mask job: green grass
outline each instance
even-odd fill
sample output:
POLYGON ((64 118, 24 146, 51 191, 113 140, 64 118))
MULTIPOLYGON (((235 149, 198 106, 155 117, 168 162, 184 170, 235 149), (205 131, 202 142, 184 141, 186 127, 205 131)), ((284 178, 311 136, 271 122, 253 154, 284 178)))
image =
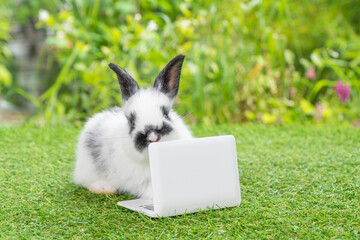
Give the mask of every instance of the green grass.
POLYGON ((196 136, 205 136, 227 134, 235 135, 237 142, 239 169, 241 184, 242 202, 240 207, 159 219, 153 219, 117 206, 116 201, 131 198, 127 196, 117 196, 95 195, 84 189, 73 184, 71 176, 74 162, 74 146, 80 129, 65 126, 54 128, 6 127, 0 129, 0 239, 57 238, 147 238, 151 239, 182 238, 239 238, 298 238, 302 239, 313 238, 360 239, 360 130, 352 127, 330 126, 288 126, 266 127, 259 125, 243 125, 241 126, 219 126, 208 128, 195 125, 193 129, 196 136))

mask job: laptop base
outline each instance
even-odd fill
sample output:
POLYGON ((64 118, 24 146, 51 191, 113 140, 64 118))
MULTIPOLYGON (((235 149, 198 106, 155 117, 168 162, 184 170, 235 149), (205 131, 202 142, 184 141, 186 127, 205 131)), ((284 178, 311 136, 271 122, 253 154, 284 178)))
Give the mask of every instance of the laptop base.
POLYGON ((142 213, 150 217, 154 218, 158 218, 158 216, 154 211, 154 209, 153 200, 149 199, 133 199, 135 200, 131 200, 121 201, 117 202, 118 205, 129 209, 135 211, 142 213))

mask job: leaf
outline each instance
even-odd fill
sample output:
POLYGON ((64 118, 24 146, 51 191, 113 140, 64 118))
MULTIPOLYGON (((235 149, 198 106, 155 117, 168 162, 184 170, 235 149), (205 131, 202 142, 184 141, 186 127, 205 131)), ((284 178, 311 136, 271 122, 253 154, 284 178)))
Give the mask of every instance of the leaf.
POLYGON ((130 14, 134 13, 136 9, 135 2, 126 2, 122 1, 120 2, 116 2, 114 6, 114 10, 115 9, 124 14, 130 14))
POLYGON ((41 105, 41 102, 35 97, 30 94, 24 90, 20 88, 15 88, 14 92, 15 91, 18 94, 24 97, 33 103, 35 107, 39 108, 43 107, 41 105))
POLYGON ((324 64, 324 63, 319 53, 317 52, 313 52, 310 56, 311 59, 314 64, 320 68, 322 68, 324 64))
POLYGON ((9 87, 11 85, 12 81, 12 76, 11 74, 5 66, 0 64, 0 84, 1 82, 4 86, 9 87))
POLYGON ((302 58, 301 58, 299 62, 300 62, 300 64, 305 68, 303 69, 308 69, 312 67, 312 63, 306 59, 302 58))
POLYGON ((262 115, 262 122, 266 124, 270 124, 275 122, 277 120, 277 116, 273 114, 267 113, 267 112, 263 114, 262 115))
POLYGON ((293 65, 295 57, 294 53, 288 49, 287 48, 284 52, 284 56, 285 60, 289 65, 293 65))
POLYGON ((336 83, 332 81, 324 79, 317 81, 310 93, 308 98, 310 102, 314 102, 313 101, 318 94, 322 88, 327 87, 331 87, 335 86, 336 83))
POLYGON ((254 112, 247 110, 246 110, 244 114, 247 120, 251 121, 256 119, 256 114, 254 112))
POLYGON ((305 114, 310 115, 314 112, 314 106, 308 101, 304 99, 301 99, 300 102, 300 107, 305 114))
POLYGON ((111 31, 112 41, 114 44, 118 43, 121 37, 121 32, 116 28, 111 28, 111 31))
POLYGON ((61 122, 62 119, 64 119, 65 112, 65 108, 63 104, 59 101, 57 102, 56 103, 56 117, 58 122, 61 122))

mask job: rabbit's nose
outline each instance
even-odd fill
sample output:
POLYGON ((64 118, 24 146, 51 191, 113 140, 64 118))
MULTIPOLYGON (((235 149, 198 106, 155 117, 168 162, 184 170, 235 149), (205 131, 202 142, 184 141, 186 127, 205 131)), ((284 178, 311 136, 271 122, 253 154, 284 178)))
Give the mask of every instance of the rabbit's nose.
POLYGON ((155 134, 157 133, 151 132, 148 136, 147 138, 149 142, 158 142, 160 139, 159 135, 155 134))

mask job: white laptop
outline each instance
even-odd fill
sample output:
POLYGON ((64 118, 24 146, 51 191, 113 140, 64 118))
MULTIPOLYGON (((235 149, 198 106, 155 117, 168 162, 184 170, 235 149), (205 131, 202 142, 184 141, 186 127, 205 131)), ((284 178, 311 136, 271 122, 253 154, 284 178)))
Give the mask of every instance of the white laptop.
POLYGON ((149 146, 149 156, 151 175, 153 190, 153 200, 145 199, 138 199, 118 202, 119 205, 132 210, 140 212, 151 217, 164 217, 196 212, 200 210, 219 209, 219 208, 239 206, 241 201, 235 138, 231 135, 227 136, 223 136, 200 138, 152 143, 149 146))

